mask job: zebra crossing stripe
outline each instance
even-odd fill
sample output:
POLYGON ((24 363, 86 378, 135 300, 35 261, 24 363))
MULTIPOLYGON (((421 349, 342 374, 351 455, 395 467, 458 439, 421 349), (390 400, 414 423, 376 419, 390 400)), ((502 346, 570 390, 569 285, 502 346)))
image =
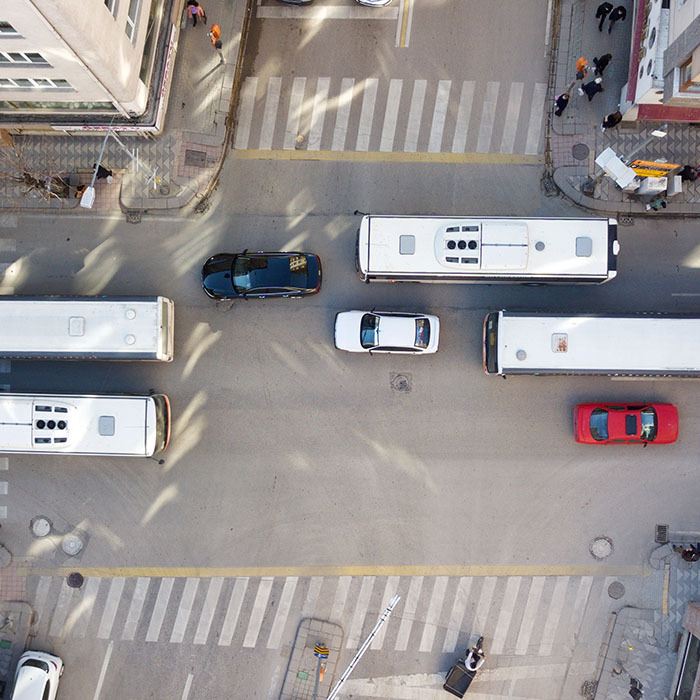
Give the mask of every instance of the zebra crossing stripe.
POLYGON ((337 100, 336 120, 331 148, 332 151, 343 151, 345 147, 351 105, 354 94, 355 79, 350 78, 342 78, 340 94, 337 100))
POLYGON ((592 584, 593 578, 589 576, 585 576, 580 579, 576 597, 572 608, 570 628, 574 637, 572 641, 572 647, 575 639, 578 635, 583 619, 586 603, 589 597, 592 584))
POLYGON ((406 651, 415 616, 419 600, 424 578, 423 576, 412 576, 408 593, 403 610, 403 613, 394 649, 397 651, 406 651))
POLYGON ((364 87, 362 104, 355 151, 368 151, 369 147, 374 111, 378 86, 378 79, 374 78, 367 78, 364 83, 364 87))
POLYGON ((295 148, 296 144, 296 139, 299 134, 299 127, 303 106, 306 81, 306 77, 295 77, 293 81, 286 128, 283 145, 283 149, 291 150, 295 148))
POLYGON ((262 577, 260 580, 250 619, 242 647, 252 648, 256 645, 257 639, 263 620, 265 611, 269 598, 274 580, 274 577, 262 577))
POLYGON ((263 150, 268 150, 272 149, 274 131, 277 112, 281 91, 282 77, 271 77, 268 82, 267 91, 260 135, 259 148, 263 150))
POLYGON ((150 622, 145 639, 146 642, 156 642, 158 640, 175 579, 172 577, 164 577, 161 582, 150 622))
POLYGON ((500 150, 501 153, 513 153, 518 123, 524 84, 519 82, 515 82, 511 84, 508 104, 503 133, 500 150))
POLYGON ((491 653, 498 655, 503 653, 503 650, 510 623, 512 617, 521 582, 521 577, 515 576, 507 578, 505 593, 500 608, 498 619, 490 648, 491 653))
POLYGON ((423 109, 426 90, 427 88, 427 80, 415 80, 409 112, 408 122, 405 136, 404 147, 404 152, 416 152, 417 148, 423 109))
POLYGON ((64 626, 70 606, 73 593, 75 589, 68 586, 65 578, 61 584, 58 600, 54 611, 49 632, 49 636, 61 636, 63 632, 64 626))
POLYGON ((393 150, 395 134, 400 103, 403 81, 402 79, 392 79, 390 81, 383 125, 379 150, 385 152, 389 152, 393 150))
POLYGON ((212 624, 215 612, 224 581, 223 577, 213 577, 210 581, 202 611, 193 642, 195 644, 205 644, 212 624))
POLYGON ((443 653, 452 653, 455 651, 462 623, 472 581, 472 577, 461 577, 458 584, 451 614, 443 645, 443 653))
POLYGON ((451 87, 451 80, 439 80, 434 109, 428 148, 428 152, 436 153, 441 152, 442 143, 444 128, 447 112, 451 87))
POLYGON ((184 637, 191 613, 194 600, 196 594, 200 579, 192 577, 187 579, 185 585, 170 639, 170 643, 181 643, 184 637))
POLYGON ((337 583, 336 590, 330 614, 330 620, 336 622, 340 622, 342 618, 344 609, 346 602, 352 577, 348 576, 340 576, 337 583))
POLYGON ((51 583, 53 579, 49 576, 41 576, 38 583, 35 597, 34 608, 37 614, 38 620, 41 621, 44 615, 44 611, 46 604, 51 583))
POLYGON ((560 616, 564 605, 567 588, 569 580, 568 576, 557 577, 542 635, 538 656, 549 656, 552 652, 556 631, 560 616))
POLYGON ((307 150, 320 150, 326 111, 330 86, 330 77, 319 77, 317 81, 317 87, 313 105, 311 121, 308 138, 307 150))
POLYGON ((133 640, 141 614, 147 592, 151 579, 147 577, 138 577, 136 583, 122 634, 122 640, 133 640))
POLYGON ((111 581, 107 599, 99 627, 97 637, 100 639, 108 639, 110 636, 115 617, 125 583, 125 577, 114 577, 111 581))
POLYGON ((257 90, 258 81, 258 77, 247 77, 241 88, 239 100, 239 114, 234 143, 234 148, 246 148, 249 141, 257 90))
POLYGON ((546 579, 543 575, 532 578, 529 592, 518 635, 516 642, 515 651, 515 655, 524 655, 528 652, 529 643, 546 579))
MULTIPOLYGON (((7 457, 0 457, 0 471, 4 471, 8 470, 9 466, 9 458, 7 457)), ((11 361, 7 361, 8 363, 11 361)))
POLYGON ((293 597, 298 581, 298 577, 294 576, 286 578, 273 623, 268 639, 267 646, 268 649, 277 649, 280 644, 290 610, 293 597))
MULTIPOLYGON (((400 581, 400 576, 388 576, 386 582, 381 604, 380 610, 385 610, 393 597, 397 592, 400 581)), ((385 623, 377 632, 371 646, 372 650, 382 650, 387 628, 385 623)))
POLYGON ((479 127, 479 131, 476 151, 480 153, 485 153, 489 151, 491 145, 492 133, 495 119, 500 83, 495 81, 488 81, 486 90, 479 127))
POLYGON ((359 646, 362 629, 369 605, 375 578, 374 576, 367 576, 362 578, 362 581, 355 609, 349 629, 346 645, 346 649, 355 649, 359 646))
POLYGON ((236 627, 242 604, 249 581, 249 577, 239 577, 235 581, 219 639, 218 645, 230 646, 236 627))
POLYGON ((300 616, 302 619, 310 617, 313 617, 323 582, 323 577, 319 576, 313 576, 309 581, 309 583, 306 597, 301 610, 300 616))
POLYGON ((484 629, 487 617, 491 604, 495 588, 497 582, 497 578, 493 576, 488 576, 484 578, 474 618, 476 629, 484 629))
POLYGON ((475 88, 475 81, 464 81, 462 86, 452 147, 452 153, 464 153, 466 148, 466 144, 475 88))
POLYGON ((87 630, 102 579, 96 577, 92 577, 87 579, 85 590, 81 600, 69 617, 71 621, 72 635, 78 638, 83 638, 87 630))
POLYGON ((439 621, 443 603, 449 578, 446 576, 435 577, 434 585, 426 617, 420 644, 419 651, 424 652, 429 652, 432 648, 439 621))
POLYGON ((540 139, 541 135, 543 118, 543 112, 547 89, 547 85, 543 83, 536 83, 533 93, 525 150, 525 154, 529 155, 533 155, 538 153, 540 139))

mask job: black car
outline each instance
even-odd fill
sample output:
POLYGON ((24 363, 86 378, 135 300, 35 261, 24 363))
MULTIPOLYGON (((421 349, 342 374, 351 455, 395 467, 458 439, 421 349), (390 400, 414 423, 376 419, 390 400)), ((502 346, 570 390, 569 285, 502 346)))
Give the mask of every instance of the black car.
POLYGON ((207 295, 215 299, 226 299, 244 297, 296 297, 318 293, 321 283, 321 261, 315 254, 295 252, 264 252, 250 253, 245 251, 240 254, 223 253, 212 256, 204 263, 202 271, 202 286, 207 295))

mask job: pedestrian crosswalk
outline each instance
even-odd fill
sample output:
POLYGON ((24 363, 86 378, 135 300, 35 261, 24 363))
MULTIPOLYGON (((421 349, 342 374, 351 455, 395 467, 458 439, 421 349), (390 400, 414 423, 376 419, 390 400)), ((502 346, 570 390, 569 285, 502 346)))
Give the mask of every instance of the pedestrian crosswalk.
POLYGON ((244 649, 262 648, 274 650, 290 643, 299 621, 307 616, 328 619, 344 627, 344 649, 357 650, 392 596, 398 593, 402 598, 392 617, 371 643, 371 651, 389 650, 422 654, 458 652, 469 643, 473 634, 484 634, 489 641, 489 654, 498 655, 570 658, 586 611, 605 615, 612 604, 606 590, 612 578, 585 576, 272 576, 250 577, 88 577, 80 589, 70 588, 64 578, 45 575, 29 578, 28 593, 37 615, 37 638, 88 638, 155 643, 232 646, 244 649))
POLYGON ((366 79, 297 76, 293 78, 251 76, 246 78, 241 86, 233 148, 240 150, 282 150, 432 153, 484 153, 538 155, 543 149, 543 117, 547 88, 545 83, 478 81, 381 79, 371 77, 366 79))

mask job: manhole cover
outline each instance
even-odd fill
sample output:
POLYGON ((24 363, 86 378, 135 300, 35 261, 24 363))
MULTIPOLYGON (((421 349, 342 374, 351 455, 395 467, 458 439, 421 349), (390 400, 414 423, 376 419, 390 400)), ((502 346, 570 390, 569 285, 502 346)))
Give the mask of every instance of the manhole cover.
POLYGON ((576 144, 572 147, 572 155, 575 159, 580 160, 586 160, 589 155, 589 148, 584 144, 580 143, 576 144))
POLYGON ((611 539, 604 536, 593 538, 589 548, 590 554, 597 559, 603 559, 611 555, 613 551, 613 544, 611 539))
POLYGON ((608 588, 608 594, 610 598, 617 600, 624 596, 625 592, 625 588, 623 584, 619 581, 615 581, 610 584, 608 588))
POLYGON ((186 149, 185 154, 185 165, 188 166, 200 167, 201 168, 206 167, 206 152, 186 149))
POLYGON ((402 393, 407 393, 411 391, 412 383, 412 374, 400 374, 392 373, 390 381, 391 387, 394 391, 402 393))
POLYGON ((46 536, 50 533, 51 527, 51 522, 46 518, 42 516, 38 516, 33 518, 30 524, 30 526, 32 533, 35 537, 42 537, 46 536))
POLYGON ((67 580, 67 585, 72 588, 79 588, 83 585, 84 581, 83 575, 78 572, 73 572, 68 575, 67 580))
POLYGON ((81 538, 74 534, 68 534, 63 537, 61 546, 64 553, 70 556, 75 556, 83 549, 83 542, 81 538))

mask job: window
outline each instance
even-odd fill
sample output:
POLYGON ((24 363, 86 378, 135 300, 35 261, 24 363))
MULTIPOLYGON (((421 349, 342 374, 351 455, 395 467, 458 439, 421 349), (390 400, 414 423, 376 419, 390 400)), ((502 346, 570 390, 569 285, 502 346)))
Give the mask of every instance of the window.
POLYGON ((9 22, 0 21, 0 34, 7 36, 16 35, 14 36, 19 36, 19 34, 9 22))
POLYGON ((40 53, 34 52, 0 52, 0 63, 9 64, 40 64, 49 65, 47 61, 40 53))
POLYGON ((129 5, 125 29, 125 33, 130 40, 134 39, 136 23, 139 7, 139 0, 129 0, 129 5))
POLYGON ((60 102, 52 101, 21 101, 16 99, 11 101, 0 101, 0 113, 25 112, 65 112, 88 113, 114 113, 117 111, 113 104, 109 102, 76 102, 64 101, 60 102))
POLYGON ((118 7, 118 0, 104 0, 104 4, 112 15, 116 16, 117 11, 118 7))
POLYGON ((679 69, 679 88, 680 92, 689 92, 696 93, 700 92, 700 82, 693 82, 692 67, 692 58, 686 61, 679 69))
POLYGON ((414 345, 419 348, 427 349, 430 338, 430 324, 427 318, 415 319, 415 336, 414 345))
POLYGON ((0 80, 0 89, 14 89, 18 88, 43 89, 60 89, 71 88, 70 83, 64 79, 50 79, 44 78, 38 79, 16 78, 8 78, 2 77, 0 80))
POLYGON ((364 314, 361 320, 360 331, 360 342, 362 347, 366 349, 376 347, 379 343, 379 318, 372 314, 364 314))

